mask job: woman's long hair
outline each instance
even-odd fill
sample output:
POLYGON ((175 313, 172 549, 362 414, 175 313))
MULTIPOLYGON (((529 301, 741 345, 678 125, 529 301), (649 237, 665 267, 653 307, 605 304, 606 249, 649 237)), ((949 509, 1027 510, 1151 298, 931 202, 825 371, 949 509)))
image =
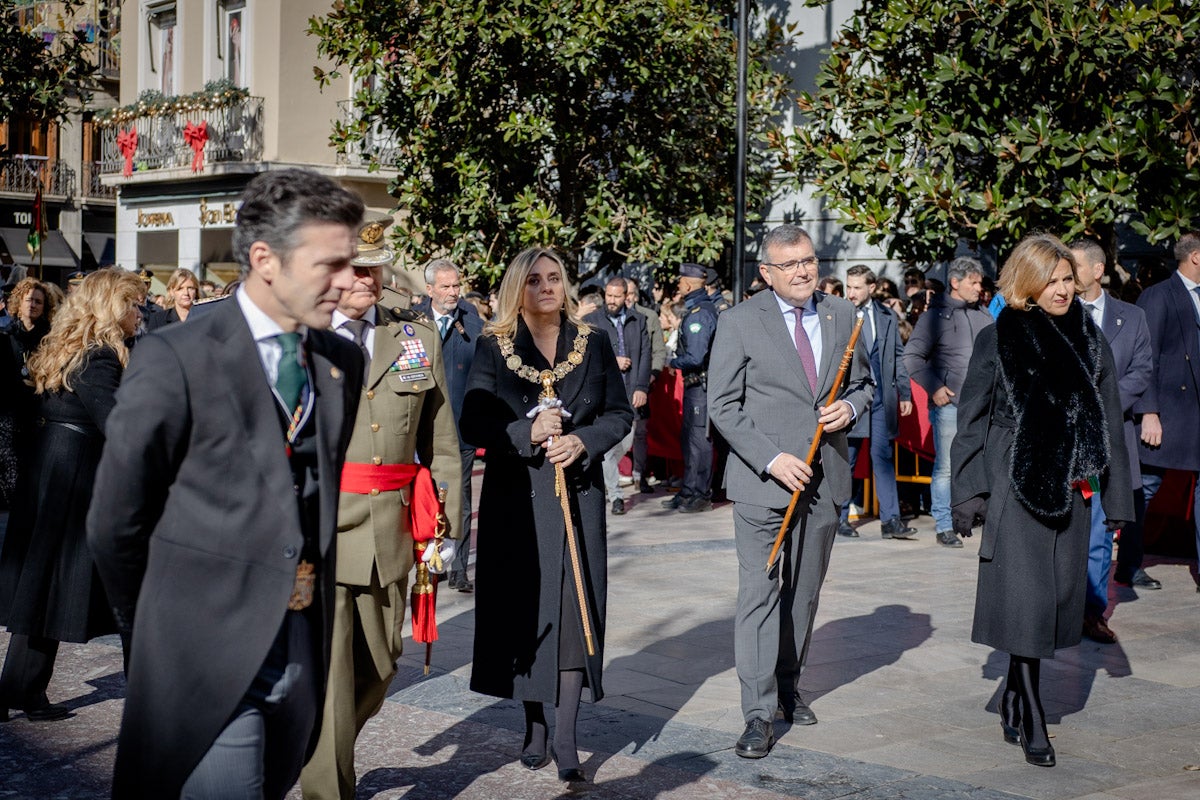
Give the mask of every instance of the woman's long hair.
POLYGON ((532 247, 521 251, 511 262, 505 272, 499 289, 497 302, 491 321, 487 323, 484 329, 485 334, 511 337, 515 335, 527 279, 534 265, 541 258, 549 259, 557 265, 564 290, 563 311, 569 321, 577 325, 581 324, 577 311, 577 303, 571 295, 565 264, 556 252, 548 248, 532 247))
POLYGON ((48 322, 52 322, 56 307, 56 297, 49 292, 46 285, 32 277, 25 277, 18 282, 12 291, 7 302, 7 312, 14 320, 19 320, 20 307, 26 296, 35 291, 41 291, 43 298, 43 318, 48 322))
POLYGON ((29 359, 28 366, 37 393, 41 394, 61 390, 72 391, 70 378, 92 349, 107 347, 115 351, 123 367, 129 361, 122 322, 131 308, 137 305, 144 290, 144 284, 135 274, 116 267, 91 273, 82 281, 57 312, 50 331, 35 354, 29 359))
POLYGON ((184 268, 178 268, 171 274, 166 287, 166 294, 163 301, 163 308, 168 309, 173 308, 175 304, 174 291, 187 282, 191 282, 197 291, 197 299, 199 299, 199 281, 195 274, 189 270, 184 268))
POLYGON ((1065 260, 1071 265, 1072 274, 1078 281, 1078 267, 1071 251, 1059 238, 1047 233, 1039 233, 1027 236, 1019 242, 1003 265, 997 285, 1009 306, 1021 311, 1027 311, 1037 304, 1037 300, 1050 281, 1060 261, 1065 260))

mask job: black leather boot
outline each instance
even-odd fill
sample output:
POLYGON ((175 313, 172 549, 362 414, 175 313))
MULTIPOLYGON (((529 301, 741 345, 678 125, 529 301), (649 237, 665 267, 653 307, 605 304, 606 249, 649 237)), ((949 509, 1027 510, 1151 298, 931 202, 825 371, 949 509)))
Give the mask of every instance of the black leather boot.
POLYGON ((1016 663, 1014 658, 1010 656, 1010 663, 1005 687, 1000 698, 999 710, 1004 740, 1011 744, 1020 744, 1019 733, 1020 710, 1018 689, 1019 679, 1016 674, 1016 663))
POLYGON ((1038 766, 1051 767, 1055 765, 1055 751, 1050 742, 1046 727, 1044 713, 1040 699, 1040 659, 1012 656, 1018 678, 1020 715, 1018 724, 1019 740, 1027 762, 1038 766))

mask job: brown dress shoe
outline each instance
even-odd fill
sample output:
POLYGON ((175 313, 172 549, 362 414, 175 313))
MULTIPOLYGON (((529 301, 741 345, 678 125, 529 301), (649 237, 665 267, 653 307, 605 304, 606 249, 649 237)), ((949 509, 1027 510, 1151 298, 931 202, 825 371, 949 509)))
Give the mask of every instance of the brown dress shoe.
POLYGON ((1111 630, 1102 616, 1096 615, 1086 615, 1084 619, 1083 628, 1083 635, 1087 638, 1102 644, 1114 644, 1117 640, 1116 634, 1111 630))

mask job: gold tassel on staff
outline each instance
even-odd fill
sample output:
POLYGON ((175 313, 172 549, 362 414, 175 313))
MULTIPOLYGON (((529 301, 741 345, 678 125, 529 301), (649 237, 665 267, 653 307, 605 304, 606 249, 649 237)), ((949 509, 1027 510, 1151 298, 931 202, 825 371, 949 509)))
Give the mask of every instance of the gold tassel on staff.
MULTIPOLYGON (((863 318, 859 316, 854 326, 847 346, 843 354, 840 365, 826 402, 826 407, 835 402, 853 358, 855 347, 863 325, 863 318)), ((803 486, 793 492, 778 534, 775 540, 766 565, 766 571, 770 571, 774 565, 787 531, 796 505, 801 494, 806 487, 803 486)), ((804 462, 811 467, 816 456, 824 430, 824 423, 818 423, 809 450, 804 462)))
MULTIPOLYGON (((555 487, 564 519, 567 543, 583 630, 588 656, 594 656, 595 652, 583 576, 569 502, 568 490, 563 466, 555 464, 555 487)), ((545 401, 554 399, 556 395, 553 389, 554 375, 548 370, 541 374, 542 390, 539 399, 545 401)))

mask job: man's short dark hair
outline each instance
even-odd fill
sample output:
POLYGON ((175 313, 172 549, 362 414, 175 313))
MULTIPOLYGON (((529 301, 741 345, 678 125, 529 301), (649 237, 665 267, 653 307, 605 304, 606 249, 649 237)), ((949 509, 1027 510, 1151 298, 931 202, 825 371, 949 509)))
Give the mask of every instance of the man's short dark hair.
POLYGON ((867 285, 873 285, 877 284, 878 280, 877 276, 873 270, 868 266, 864 264, 856 264, 847 269, 846 277, 862 277, 867 285))
POLYGON ((1107 260, 1105 252, 1102 246, 1094 240, 1089 238, 1081 238, 1075 240, 1068 245, 1068 249, 1081 251, 1088 260, 1088 264, 1081 264, 1077 265, 1079 268, 1090 267, 1094 264, 1098 263, 1107 265, 1107 260))
POLYGON ((619 275, 609 278, 605 285, 605 289, 619 285, 622 291, 626 293, 628 292, 627 279, 619 275))
POLYGON ((1182 262, 1188 259, 1192 254, 1200 249, 1200 231, 1191 231, 1182 235, 1174 248, 1173 254, 1177 262, 1182 262))
POLYGON ((947 281, 962 280, 969 275, 978 275, 983 276, 984 271, 979 261, 972 257, 962 256, 954 259, 950 264, 947 270, 947 281))
POLYGON ((787 247, 799 244, 806 241, 810 243, 814 241, 809 233, 800 226, 788 223, 784 223, 774 228, 765 235, 762 245, 762 253, 764 257, 768 250, 780 247, 787 247))
POLYGON ((249 251, 254 242, 263 241, 285 261, 296 246, 296 235, 300 228, 309 223, 327 223, 340 224, 355 230, 361 222, 365 207, 359 197, 330 178, 309 170, 288 169, 262 173, 250 181, 243 194, 232 239, 233 252, 244 278, 249 273, 249 251))

